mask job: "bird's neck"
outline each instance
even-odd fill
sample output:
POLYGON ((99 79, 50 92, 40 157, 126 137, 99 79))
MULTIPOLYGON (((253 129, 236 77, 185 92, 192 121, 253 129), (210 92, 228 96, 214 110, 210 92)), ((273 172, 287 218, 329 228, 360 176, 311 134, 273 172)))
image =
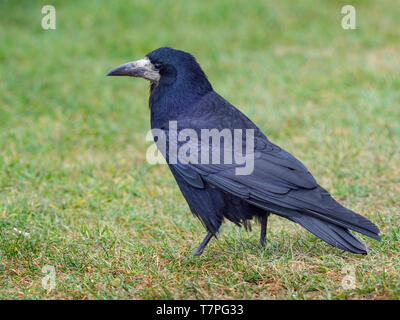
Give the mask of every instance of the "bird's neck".
POLYGON ((162 126, 170 121, 178 120, 184 118, 193 113, 193 110, 200 99, 212 90, 212 88, 207 86, 203 87, 199 86, 192 88, 186 85, 180 86, 176 85, 166 86, 159 85, 151 88, 150 92, 149 105, 151 112, 151 128, 161 128, 162 126))

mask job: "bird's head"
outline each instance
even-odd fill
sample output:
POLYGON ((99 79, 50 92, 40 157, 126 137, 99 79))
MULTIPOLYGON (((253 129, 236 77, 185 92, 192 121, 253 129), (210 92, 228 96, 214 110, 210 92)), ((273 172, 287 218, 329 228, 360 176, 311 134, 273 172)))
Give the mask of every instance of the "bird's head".
POLYGON ((197 91, 211 91, 212 87, 203 71, 192 55, 186 52, 166 47, 162 47, 149 53, 142 59, 123 64, 111 70, 107 75, 110 76, 122 76, 139 77, 150 80, 152 89, 158 87, 168 87, 172 86, 176 89, 194 89, 197 91))

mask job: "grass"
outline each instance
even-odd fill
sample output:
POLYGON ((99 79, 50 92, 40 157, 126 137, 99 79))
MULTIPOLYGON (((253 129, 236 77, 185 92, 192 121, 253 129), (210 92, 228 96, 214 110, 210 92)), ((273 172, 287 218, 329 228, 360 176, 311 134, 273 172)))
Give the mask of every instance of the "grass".
POLYGON ((399 7, 396 1, 352 1, 357 10, 357 30, 343 30, 340 25, 342 1, 331 1, 316 5, 314 1, 240 1, 234 4, 230 1, 93 1, 52 1, 57 11, 57 29, 45 31, 41 27, 43 1, 4 1, 0 5, 0 297, 6 299, 395 299, 400 299, 400 225, 399 221, 400 187, 400 78, 399 7), (291 222, 275 217, 270 218, 267 248, 257 248, 258 226, 249 234, 229 223, 223 224, 218 242, 213 239, 201 258, 189 257, 206 232, 192 215, 166 166, 151 166, 145 160, 146 134, 149 129, 148 84, 141 80, 104 77, 113 66, 145 56, 147 52, 165 44, 194 53, 216 90, 255 121, 272 140, 302 160, 321 184, 339 201, 374 221, 381 229, 382 243, 361 237, 372 253, 367 256, 357 256, 332 248, 291 222), (42 267, 52 265, 56 273, 56 289, 47 292, 42 286, 42 267), (355 271, 355 288, 343 289, 344 270, 350 266, 355 271))

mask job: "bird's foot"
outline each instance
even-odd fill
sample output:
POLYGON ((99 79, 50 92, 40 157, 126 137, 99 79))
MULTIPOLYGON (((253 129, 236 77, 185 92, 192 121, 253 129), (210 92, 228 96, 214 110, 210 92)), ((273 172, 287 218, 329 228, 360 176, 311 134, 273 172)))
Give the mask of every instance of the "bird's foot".
POLYGON ((196 249, 191 255, 191 257, 193 257, 200 256, 203 252, 203 250, 196 249))
POLYGON ((198 248, 193 252, 192 256, 200 256, 203 252, 208 243, 212 237, 214 235, 210 232, 208 232, 204 239, 198 248))

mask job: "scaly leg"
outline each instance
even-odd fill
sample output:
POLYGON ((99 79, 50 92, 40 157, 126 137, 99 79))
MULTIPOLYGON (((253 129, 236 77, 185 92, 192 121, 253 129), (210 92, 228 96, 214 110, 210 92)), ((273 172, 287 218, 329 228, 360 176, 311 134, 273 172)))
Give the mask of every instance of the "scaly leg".
POLYGON ((261 225, 261 229, 260 236, 259 245, 263 247, 265 246, 266 238, 267 227, 268 219, 269 214, 266 215, 261 217, 260 223, 261 225))
POLYGON ((209 231, 200 245, 192 255, 195 256, 200 256, 203 252, 203 251, 212 237, 214 235, 210 232, 209 231))

